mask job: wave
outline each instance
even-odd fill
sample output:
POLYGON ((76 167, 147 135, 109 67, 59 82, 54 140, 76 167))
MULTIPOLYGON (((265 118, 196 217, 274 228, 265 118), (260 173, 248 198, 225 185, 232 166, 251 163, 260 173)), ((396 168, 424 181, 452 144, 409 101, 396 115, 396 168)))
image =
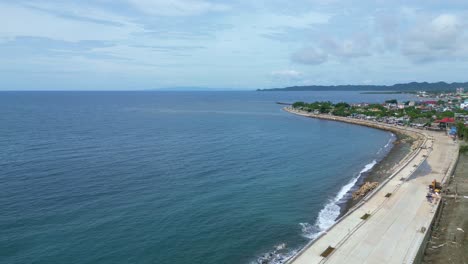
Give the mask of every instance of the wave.
POLYGON ((341 207, 339 205, 345 197, 348 192, 353 188, 363 173, 365 173, 369 171, 377 164, 377 160, 373 160, 373 161, 365 166, 356 177, 352 178, 347 184, 343 186, 334 198, 330 199, 324 207, 319 213, 316 221, 314 225, 310 225, 309 223, 300 223, 302 228, 302 232, 303 236, 313 240, 323 233, 323 232, 334 224, 339 216, 341 211, 341 207))
POLYGON ((393 142, 395 139, 395 135, 392 133, 390 138, 386 145, 385 144, 384 149, 389 147, 393 142))
POLYGON ((379 150, 376 154, 380 154, 383 150, 387 150, 390 146, 391 147, 392 144, 395 140, 396 139, 394 134, 392 133, 391 132, 391 136, 387 143, 381 148, 379 150))
MULTIPOLYGON (((307 223, 298 223, 301 227, 302 235, 307 238, 313 240, 315 239, 335 223, 340 214, 341 210, 339 204, 346 198, 346 194, 353 188, 363 173, 369 172, 377 163, 377 160, 373 160, 372 162, 364 166, 357 176, 351 179, 347 184, 343 186, 334 198, 330 199, 320 212, 314 225, 307 223)), ((283 264, 292 257, 300 250, 296 249, 284 252, 285 246, 280 248, 277 245, 273 250, 260 257, 253 263, 260 264, 283 264)), ((390 141, 386 144, 389 145, 390 141)), ((284 243, 279 245, 285 245, 284 243)))
POLYGON ((296 255, 299 250, 297 249, 288 251, 286 248, 286 243, 282 243, 276 246, 275 246, 273 250, 267 253, 266 253, 260 257, 254 262, 250 263, 253 264, 282 264, 286 263, 289 259, 295 255, 296 255))

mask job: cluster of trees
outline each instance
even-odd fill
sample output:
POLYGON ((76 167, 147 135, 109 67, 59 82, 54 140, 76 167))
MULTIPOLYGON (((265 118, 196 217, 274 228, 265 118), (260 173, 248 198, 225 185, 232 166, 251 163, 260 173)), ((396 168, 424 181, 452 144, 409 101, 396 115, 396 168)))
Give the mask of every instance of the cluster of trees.
POLYGON ((462 145, 464 146, 460 146, 460 151, 459 149, 460 153, 468 153, 468 145, 462 145))
MULTIPOLYGON (((441 119, 447 117, 454 117, 454 113, 468 114, 468 111, 460 109, 455 111, 456 112, 450 111, 439 112, 435 110, 422 110, 413 106, 408 106, 402 109, 388 109, 380 104, 371 104, 359 107, 349 105, 348 103, 342 102, 334 104, 329 101, 320 101, 312 103, 297 102, 292 105, 295 108, 301 109, 310 112, 330 113, 337 116, 349 116, 353 114, 362 114, 367 116, 380 117, 399 117, 408 116, 411 121, 418 120, 425 120, 430 123, 436 119, 441 119)), ((393 99, 391 100, 387 100, 386 103, 397 103, 397 100, 393 99)), ((409 105, 409 102, 405 102, 406 105, 409 105)))
POLYGON ((421 83, 415 82, 398 84, 388 86, 384 85, 345 85, 329 86, 319 85, 299 86, 295 86, 283 88, 263 89, 258 89, 258 91, 386 91, 413 92, 418 91, 437 92, 446 91, 453 92, 456 88, 461 87, 468 87, 468 83, 452 83, 438 82, 434 83, 422 82, 421 83))
POLYGON ((325 101, 321 102, 315 102, 311 103, 299 102, 295 102, 292 106, 295 108, 299 108, 305 110, 309 112, 318 111, 321 113, 330 113, 330 111, 334 108, 334 104, 333 104, 329 101, 325 101))
POLYGON ((468 127, 467 127, 463 124, 465 123, 459 122, 457 123, 456 124, 458 137, 460 140, 465 139, 463 140, 468 141, 468 127))

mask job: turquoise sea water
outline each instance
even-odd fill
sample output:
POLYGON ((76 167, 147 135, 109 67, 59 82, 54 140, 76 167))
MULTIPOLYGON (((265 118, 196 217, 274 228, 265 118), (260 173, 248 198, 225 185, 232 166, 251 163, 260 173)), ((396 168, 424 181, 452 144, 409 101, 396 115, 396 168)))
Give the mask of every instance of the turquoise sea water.
POLYGON ((0 100, 0 263, 154 263, 163 264, 202 263, 249 263, 272 250, 275 245, 286 243, 288 247, 280 252, 285 256, 299 248, 334 221, 349 190, 362 172, 368 170, 385 153, 384 148, 392 138, 391 133, 347 124, 303 118, 283 112, 276 101, 308 101, 323 100, 359 102, 383 100, 387 95, 363 95, 351 92, 110 92, 1 92, 0 100))

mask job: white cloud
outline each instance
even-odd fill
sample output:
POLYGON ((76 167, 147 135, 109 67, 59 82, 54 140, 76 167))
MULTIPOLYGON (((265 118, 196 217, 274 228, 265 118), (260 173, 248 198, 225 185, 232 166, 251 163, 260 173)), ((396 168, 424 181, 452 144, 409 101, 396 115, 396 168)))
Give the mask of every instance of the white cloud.
POLYGON ((330 58, 334 58, 342 60, 346 60, 370 55, 370 41, 367 36, 361 35, 353 39, 347 39, 338 41, 331 38, 323 39, 318 47, 317 46, 305 47, 292 54, 292 60, 297 63, 314 65, 324 63, 330 58))
POLYGON ((226 11, 230 9, 229 5, 214 3, 204 0, 129 0, 130 3, 142 12, 154 15, 163 16, 186 16, 201 15, 205 13, 226 11))
MULTIPOLYGON (((326 13, 322 13, 311 11, 310 12, 304 13, 300 15, 287 15, 267 13, 260 16, 256 21, 262 21, 262 24, 267 24, 271 28, 279 28, 283 27, 298 28, 306 28, 313 25, 327 24, 332 16, 331 14, 326 13)), ((255 20, 254 23, 255 26, 255 20)))
POLYGON ((468 53, 467 31, 463 24, 461 19, 457 15, 451 14, 441 14, 429 20, 428 19, 422 20, 411 28, 404 36, 401 45, 402 54, 406 56, 413 62, 427 62, 437 60, 453 59, 467 57, 468 53))
MULTIPOLYGON (((235 1, 207 0, 100 0, 90 1, 24 0, 0 0, 0 43, 3 57, 0 66, 4 73, 0 77, 13 79, 6 72, 26 73, 63 71, 84 72, 92 76, 116 74, 128 76, 129 80, 146 79, 150 85, 155 82, 194 85, 262 87, 269 84, 278 87, 282 84, 298 85, 312 83, 330 84, 343 83, 365 83, 367 79, 377 83, 418 79, 445 79, 464 75, 466 68, 464 60, 468 59, 468 6, 465 1, 457 0, 458 4, 418 0, 406 9, 407 2, 400 0, 390 3, 365 2, 358 4, 352 1, 324 0, 307 0, 294 2, 281 0, 235 1), (314 68, 290 63, 321 65, 314 68), (427 64, 414 67, 411 62, 427 64)), ((51 77, 44 74, 44 83, 51 77)))
MULTIPOLYGON (((0 29, 0 37, 7 38, 13 38, 19 36, 24 36, 41 37, 59 40, 71 41, 90 40, 99 40, 108 41, 128 39, 130 35, 139 32, 145 32, 141 26, 121 20, 119 25, 115 25, 75 19, 70 19, 63 16, 53 14, 53 13, 16 5, 0 3, 0 12, 2 15, 0 21, 3 25, 0 29)), ((85 14, 89 17, 90 12, 82 12, 85 14)), ((72 10, 74 7, 70 7, 72 10)))
POLYGON ((345 59, 361 57, 370 55, 369 49, 370 47, 370 40, 368 36, 362 34, 357 36, 352 39, 345 39, 340 41, 333 39, 327 39, 323 40, 320 46, 325 51, 330 55, 332 55, 338 58, 345 59))
POLYGON ((328 60, 328 55, 323 52, 323 51, 318 49, 314 47, 308 47, 300 49, 291 56, 292 61, 299 63, 304 64, 314 65, 323 63, 328 60))
POLYGON ((278 71, 274 71, 270 74, 274 77, 277 78, 281 78, 296 79, 302 76, 302 73, 294 70, 282 70, 278 71))
MULTIPOLYGON (((387 13, 377 12, 371 16, 369 28, 349 37, 339 38, 327 32, 313 40, 313 46, 305 42, 305 47, 294 52, 290 58, 297 63, 314 65, 323 63, 327 61, 337 60, 342 63, 351 59, 374 56, 383 60, 386 53, 404 60, 408 58, 410 62, 419 63, 425 63, 446 60, 457 60, 468 58, 468 28, 465 22, 468 17, 465 13, 436 13, 414 9, 401 8, 393 13, 387 13)), ((353 32, 346 32, 341 34, 346 36, 353 32)), ((349 27, 348 31, 355 30, 349 27)))
POLYGON ((381 37, 383 43, 382 47, 382 51, 389 50, 393 50, 397 49, 400 41, 400 27, 399 18, 397 14, 391 13, 381 13, 379 12, 372 17, 372 22, 375 29, 377 38, 381 37))
POLYGON ((288 85, 301 85, 304 81, 304 77, 305 77, 303 73, 292 69, 284 69, 286 70, 282 70, 274 71, 270 73, 270 77, 272 82, 275 86, 288 85))

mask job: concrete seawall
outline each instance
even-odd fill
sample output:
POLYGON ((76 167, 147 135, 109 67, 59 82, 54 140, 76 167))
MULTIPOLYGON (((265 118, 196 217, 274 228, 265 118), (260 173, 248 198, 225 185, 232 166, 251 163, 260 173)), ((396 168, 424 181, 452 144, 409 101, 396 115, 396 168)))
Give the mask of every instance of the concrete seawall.
POLYGON ((455 155, 446 155, 459 149, 453 145, 448 144, 447 138, 441 133, 427 131, 357 119, 321 114, 316 115, 287 107, 283 110, 302 116, 326 120, 343 122, 375 128, 408 135, 417 140, 414 149, 399 164, 388 178, 327 230, 315 240, 306 245, 298 254, 287 262, 290 263, 413 263, 423 242, 427 236, 427 232, 441 200, 437 199, 432 203, 425 203, 425 194, 428 185, 434 177, 441 182, 452 169, 456 160, 455 155), (425 162, 434 170, 424 176, 413 177, 414 172, 425 162), (406 214, 400 214, 406 207, 413 208, 406 214), (361 218, 363 214, 367 214, 371 217, 367 220, 361 218), (401 242, 395 244, 395 240, 401 242))
MULTIPOLYGON (((424 253, 427 247, 428 247, 428 243, 432 232, 433 232, 434 225, 438 220, 441 217, 443 209, 443 205, 442 204, 445 198, 443 197, 440 201, 436 206, 436 212, 433 218, 430 223, 429 227, 427 231, 419 249, 416 255, 415 259, 413 263, 418 264, 422 263, 424 257, 424 253)), ((441 181, 442 184, 444 189, 446 189, 448 180, 450 177, 454 175, 456 167, 458 162, 459 156, 459 152, 457 152, 455 158, 451 164, 444 177, 441 181)))
POLYGON ((284 110, 291 113, 307 117, 320 119, 325 120, 342 122, 374 128, 388 131, 396 133, 401 133, 410 136, 415 139, 424 139, 425 135, 422 133, 417 131, 411 130, 405 127, 371 121, 359 119, 355 119, 346 117, 335 116, 327 114, 315 114, 302 111, 298 111, 290 107, 285 107, 284 110))

